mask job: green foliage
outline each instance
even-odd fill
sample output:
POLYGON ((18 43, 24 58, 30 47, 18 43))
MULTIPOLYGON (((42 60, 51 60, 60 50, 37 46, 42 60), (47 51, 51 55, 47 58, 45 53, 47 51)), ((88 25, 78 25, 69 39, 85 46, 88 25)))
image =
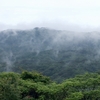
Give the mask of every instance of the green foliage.
POLYGON ((18 84, 19 80, 18 79, 19 75, 14 73, 0 73, 0 100, 20 100, 20 92, 18 88, 18 84))
POLYGON ((83 94, 80 92, 74 92, 76 93, 72 93, 68 98, 65 99, 68 100, 81 100, 83 98, 83 94))
POLYGON ((20 74, 14 73, 0 73, 0 100, 99 100, 100 98, 100 74, 98 73, 87 73, 83 75, 77 76, 75 78, 71 78, 66 80, 63 82, 58 84, 52 81, 47 77, 42 75, 42 74, 35 72, 31 72, 25 71, 20 74))
POLYGON ((24 71, 23 73, 22 71, 21 78, 25 80, 29 79, 34 81, 35 82, 41 82, 46 84, 51 83, 51 81, 49 77, 45 76, 44 76, 41 74, 36 72, 32 72, 24 71))

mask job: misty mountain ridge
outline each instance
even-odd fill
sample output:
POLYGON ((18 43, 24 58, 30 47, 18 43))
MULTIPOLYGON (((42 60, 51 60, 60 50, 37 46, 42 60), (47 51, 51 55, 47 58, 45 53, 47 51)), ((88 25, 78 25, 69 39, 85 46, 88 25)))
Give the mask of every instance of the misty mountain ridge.
POLYGON ((100 32, 78 32, 58 30, 54 30, 46 28, 40 28, 36 27, 36 28, 29 30, 9 30, 1 31, 0 34, 0 71, 15 71, 19 72, 21 67, 21 69, 32 70, 36 70, 43 73, 44 74, 49 76, 54 79, 59 80, 61 80, 67 77, 72 77, 76 75, 77 74, 81 74, 88 71, 89 72, 94 72, 100 70, 99 64, 100 56, 100 32))

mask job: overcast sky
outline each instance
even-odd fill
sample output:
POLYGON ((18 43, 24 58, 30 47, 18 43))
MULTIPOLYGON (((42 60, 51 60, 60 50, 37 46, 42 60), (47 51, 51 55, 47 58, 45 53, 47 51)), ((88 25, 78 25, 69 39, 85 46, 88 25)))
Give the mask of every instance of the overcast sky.
POLYGON ((0 0, 0 29, 13 28, 23 28, 27 29, 28 28, 41 27, 45 27, 57 29, 72 30, 84 30, 82 29, 89 30, 96 30, 100 28, 100 0, 0 0))

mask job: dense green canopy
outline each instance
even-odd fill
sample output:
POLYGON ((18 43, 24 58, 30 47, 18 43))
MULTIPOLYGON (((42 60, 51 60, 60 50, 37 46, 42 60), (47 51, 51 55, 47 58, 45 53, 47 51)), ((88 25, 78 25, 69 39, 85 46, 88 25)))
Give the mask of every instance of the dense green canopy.
POLYGON ((51 81, 49 77, 43 76, 42 74, 32 71, 34 72, 32 72, 25 71, 20 74, 11 72, 9 73, 0 73, 0 100, 100 100, 100 74, 98 73, 87 73, 83 75, 77 76, 75 78, 71 78, 64 81, 63 82, 58 84, 53 81, 51 81))

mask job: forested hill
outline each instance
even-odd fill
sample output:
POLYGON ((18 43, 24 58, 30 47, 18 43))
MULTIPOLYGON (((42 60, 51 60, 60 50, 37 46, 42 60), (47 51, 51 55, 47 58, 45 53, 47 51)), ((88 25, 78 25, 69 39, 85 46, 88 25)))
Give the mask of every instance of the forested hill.
POLYGON ((98 32, 75 32, 69 31, 53 30, 45 28, 40 28, 36 27, 36 28, 29 30, 9 30, 1 31, 0 34, 0 71, 13 71, 20 72, 23 70, 35 70, 40 72, 44 74, 45 75, 49 76, 53 79, 59 81, 61 81, 65 79, 70 77, 74 77, 75 75, 82 74, 86 72, 95 72, 99 70, 100 70, 100 33, 98 32))

